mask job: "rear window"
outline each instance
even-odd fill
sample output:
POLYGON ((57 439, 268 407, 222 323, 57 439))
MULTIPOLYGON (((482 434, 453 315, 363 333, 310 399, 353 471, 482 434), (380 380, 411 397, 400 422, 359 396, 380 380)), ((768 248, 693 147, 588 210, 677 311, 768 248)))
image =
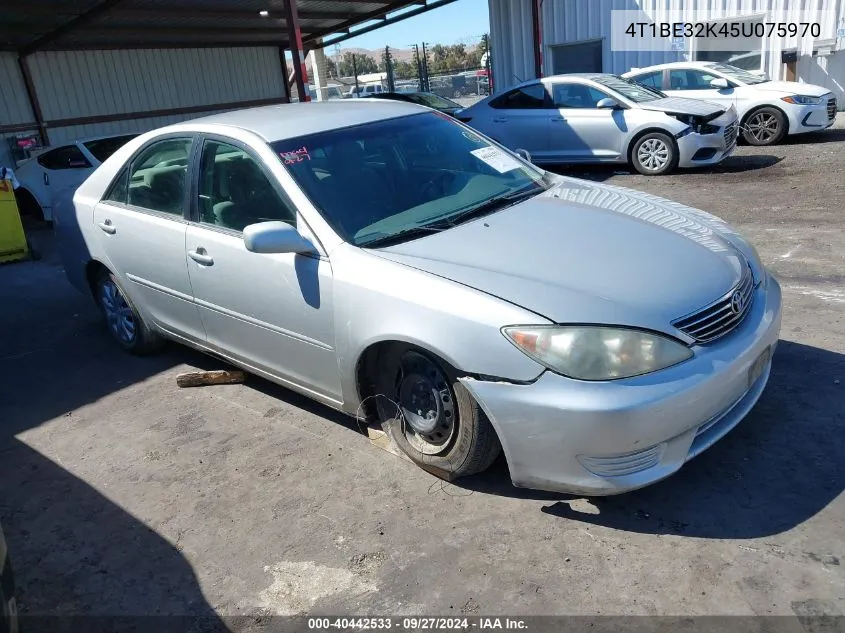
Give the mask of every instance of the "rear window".
POLYGON ((128 135, 101 139, 85 142, 84 144, 87 150, 101 163, 107 159, 122 146, 138 135, 128 135))

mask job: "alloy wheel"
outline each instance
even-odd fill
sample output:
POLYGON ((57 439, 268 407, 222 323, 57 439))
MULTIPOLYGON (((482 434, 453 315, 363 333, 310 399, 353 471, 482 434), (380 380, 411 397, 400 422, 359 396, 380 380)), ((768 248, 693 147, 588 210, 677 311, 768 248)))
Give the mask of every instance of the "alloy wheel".
POLYGON ((110 278, 101 284, 100 294, 101 302, 109 329, 116 338, 127 345, 134 342, 136 335, 136 326, 134 314, 120 290, 110 278))
POLYGON ((768 142, 775 138, 779 130, 779 123, 775 115, 769 112, 760 112, 753 115, 746 124, 748 131, 757 142, 764 143, 768 142))
POLYGON ((665 142, 657 138, 651 138, 644 141, 639 147, 637 151, 637 157, 640 164, 647 169, 653 171, 658 171, 664 168, 670 160, 670 149, 665 142))

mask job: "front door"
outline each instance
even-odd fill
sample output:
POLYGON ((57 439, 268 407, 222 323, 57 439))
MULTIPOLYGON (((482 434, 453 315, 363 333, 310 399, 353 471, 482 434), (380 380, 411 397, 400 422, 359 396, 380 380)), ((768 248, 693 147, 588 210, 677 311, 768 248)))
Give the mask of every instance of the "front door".
POLYGON ((668 89, 664 90, 667 95, 705 100, 719 104, 726 108, 736 104, 736 89, 730 83, 728 88, 719 89, 710 87, 711 81, 722 76, 701 69, 682 68, 678 69, 670 69, 668 73, 668 89))
POLYGON ((74 143, 48 151, 38 156, 36 160, 42 169, 41 177, 42 183, 33 183, 34 193, 39 200, 47 220, 52 220, 52 207, 56 194, 63 191, 73 191, 94 171, 94 167, 82 151, 74 143))
POLYGON ((596 107, 600 100, 609 96, 600 90, 586 84, 567 82, 560 82, 551 84, 551 94, 556 110, 552 112, 549 139, 549 154, 564 162, 614 160, 618 159, 622 151, 622 141, 625 136, 624 110, 600 109, 596 107))
POLYGON ((333 279, 330 262, 315 255, 254 253, 246 250, 242 236, 244 226, 265 221, 284 221, 296 226, 298 221, 295 210, 274 179, 246 147, 226 140, 211 138, 205 140, 201 156, 193 221, 187 231, 188 269, 196 303, 201 313, 209 344, 245 364, 334 400, 340 400, 341 387, 334 343, 333 279))
POLYGON ((176 137, 157 141, 143 149, 114 182, 104 198, 95 208, 93 213, 94 231, 108 259, 107 266, 119 277, 126 292, 135 305, 161 328, 196 341, 204 341, 205 335, 199 313, 193 301, 185 254, 186 220, 183 213, 188 200, 188 167, 193 144, 193 138, 176 137))

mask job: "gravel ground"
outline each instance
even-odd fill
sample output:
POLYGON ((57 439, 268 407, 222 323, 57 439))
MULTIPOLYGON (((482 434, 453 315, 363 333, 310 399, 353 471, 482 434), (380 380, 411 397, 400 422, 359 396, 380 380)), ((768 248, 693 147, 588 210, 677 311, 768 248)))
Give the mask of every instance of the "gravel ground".
POLYGON ((45 259, 0 267, 0 476, 0 515, 18 574, 20 610, 25 614, 251 614, 255 623, 267 614, 320 613, 748 615, 845 614, 845 435, 843 431, 845 404, 845 230, 845 115, 833 130, 763 149, 743 147, 719 168, 651 178, 606 168, 567 172, 667 196, 725 217, 750 237, 784 286, 785 315, 770 385, 753 413, 725 439, 668 480, 639 492, 594 501, 513 489, 501 460, 490 472, 450 485, 369 444, 351 420, 259 379, 246 384, 179 390, 174 376, 189 367, 218 368, 218 362, 174 345, 156 358, 126 357, 107 339, 91 302, 68 286, 46 231, 32 233, 45 259))

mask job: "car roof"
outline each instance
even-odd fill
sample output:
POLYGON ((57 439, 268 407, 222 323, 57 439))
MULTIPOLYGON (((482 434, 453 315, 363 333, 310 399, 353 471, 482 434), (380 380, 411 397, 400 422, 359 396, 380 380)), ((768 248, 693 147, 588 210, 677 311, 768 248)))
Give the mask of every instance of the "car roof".
POLYGON ((236 128, 254 133, 268 142, 272 142, 372 122, 426 112, 427 108, 406 102, 383 99, 363 100, 351 101, 330 101, 273 105, 232 111, 194 119, 163 128, 160 132, 168 130, 185 131, 196 125, 205 127, 236 128))
POLYGON ((645 67, 632 69, 624 74, 639 74, 645 72, 650 72, 665 69, 692 67, 698 68, 714 66, 717 62, 709 61, 683 61, 679 62, 672 62, 645 67))

